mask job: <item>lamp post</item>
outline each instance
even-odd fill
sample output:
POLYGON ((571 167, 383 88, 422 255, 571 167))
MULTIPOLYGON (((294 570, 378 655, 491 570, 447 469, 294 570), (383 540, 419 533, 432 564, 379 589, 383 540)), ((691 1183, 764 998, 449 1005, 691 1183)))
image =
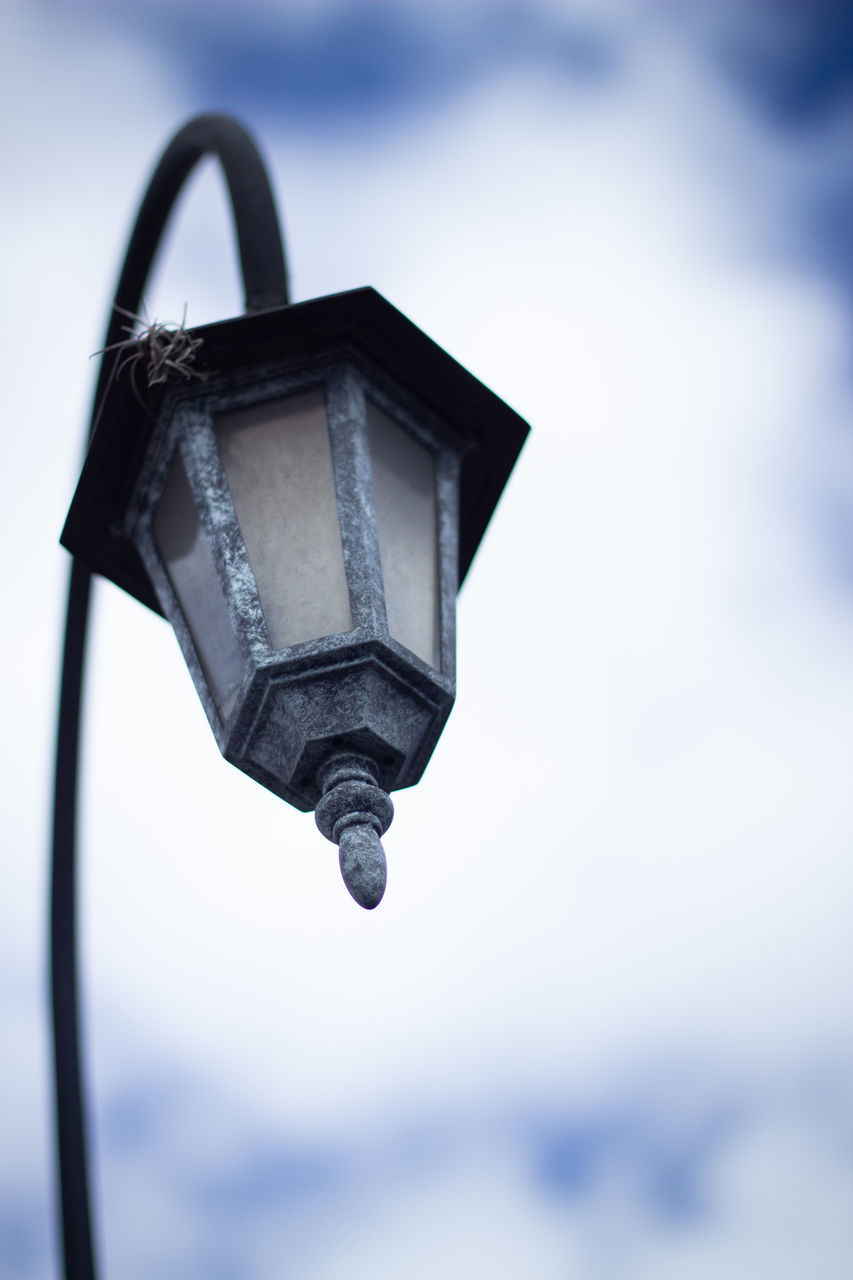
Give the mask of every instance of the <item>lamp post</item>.
POLYGON ((340 871, 351 894, 364 908, 376 907, 386 887, 386 862, 380 839, 394 814, 389 793, 419 780, 455 700, 455 596, 526 436, 526 424, 371 288, 290 305, 286 293, 284 256, 268 179, 250 138, 232 120, 207 115, 191 122, 173 139, 151 181, 128 250, 106 339, 87 456, 61 540, 74 555, 60 715, 54 843, 53 968, 57 1101, 67 1276, 93 1276, 76 1037, 73 904, 76 755, 89 570, 109 578, 171 621, 221 751, 228 760, 298 809, 314 811, 320 832, 339 846, 340 871), (159 237, 181 185, 199 157, 212 151, 223 163, 232 201, 247 297, 246 316, 190 330, 157 326, 122 341, 121 325, 137 311, 159 237))

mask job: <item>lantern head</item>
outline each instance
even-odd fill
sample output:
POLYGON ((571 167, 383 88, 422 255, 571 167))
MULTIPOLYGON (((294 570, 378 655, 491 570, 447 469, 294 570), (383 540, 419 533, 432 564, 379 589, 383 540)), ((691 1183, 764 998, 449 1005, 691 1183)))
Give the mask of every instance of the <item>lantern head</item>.
POLYGON ((153 351, 140 342, 120 352, 63 534, 66 548, 171 621, 221 751, 226 759, 300 810, 315 810, 320 831, 340 846, 341 867, 350 892, 363 906, 376 906, 385 888, 385 861, 379 839, 392 819, 389 792, 418 782, 451 710, 455 689, 455 596, 528 431, 523 421, 373 290, 361 289, 190 330, 153 351))

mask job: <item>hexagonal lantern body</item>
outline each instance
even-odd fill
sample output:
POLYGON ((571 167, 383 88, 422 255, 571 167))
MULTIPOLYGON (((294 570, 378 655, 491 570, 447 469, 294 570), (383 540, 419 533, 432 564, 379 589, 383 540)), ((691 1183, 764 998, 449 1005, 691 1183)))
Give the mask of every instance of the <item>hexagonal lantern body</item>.
POLYGON ((286 359, 263 370, 217 376, 167 393, 123 527, 135 544, 174 629, 225 757, 298 808, 312 810, 321 796, 318 772, 331 756, 346 750, 372 759, 378 782, 387 791, 418 781, 450 710, 454 693, 454 643, 460 446, 440 421, 364 361, 321 352, 312 366, 286 359))
POLYGON ((147 387, 144 363, 129 351, 118 363, 62 537, 65 546, 171 620, 220 748, 228 760, 299 809, 313 810, 329 785, 329 763, 349 759, 370 785, 387 792, 418 781, 454 703, 455 595, 527 432, 527 425, 375 292, 364 289, 199 328, 196 359, 181 364, 180 379, 147 387))

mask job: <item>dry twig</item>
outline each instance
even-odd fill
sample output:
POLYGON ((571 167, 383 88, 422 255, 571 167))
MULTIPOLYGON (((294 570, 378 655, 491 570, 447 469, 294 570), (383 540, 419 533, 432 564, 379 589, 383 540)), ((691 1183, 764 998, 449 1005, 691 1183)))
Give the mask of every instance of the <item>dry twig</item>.
POLYGON ((164 383, 174 376, 187 380, 194 378, 204 379, 205 374, 195 367, 196 354, 204 339, 191 335, 185 328, 186 304, 180 325, 148 321, 117 306, 115 309, 132 321, 132 325, 122 326, 129 336, 126 340, 111 345, 93 354, 102 355, 109 351, 127 349, 127 354, 114 372, 117 377, 129 365, 134 386, 136 370, 141 366, 145 368, 147 387, 164 383))

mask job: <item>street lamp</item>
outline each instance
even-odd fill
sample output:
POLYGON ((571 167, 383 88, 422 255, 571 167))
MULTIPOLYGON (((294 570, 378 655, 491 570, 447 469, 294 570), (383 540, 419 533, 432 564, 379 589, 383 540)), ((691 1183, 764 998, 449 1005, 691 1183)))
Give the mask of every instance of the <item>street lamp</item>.
POLYGON ((248 135, 228 118, 207 115, 189 123, 172 141, 155 172, 134 228, 108 329, 87 456, 61 540, 74 555, 61 704, 54 834, 53 965, 56 1070, 67 1275, 92 1276, 77 1056, 73 918, 77 735, 90 570, 107 577, 171 621, 221 751, 228 760, 299 810, 315 810, 317 827, 338 846, 343 879, 356 902, 373 909, 386 889, 386 863, 380 839, 394 814, 389 792, 418 782, 448 717, 455 695, 455 597, 529 429, 521 419, 371 288, 289 305, 283 249, 267 175, 248 135), (212 152, 222 163, 231 196, 247 298, 246 316, 193 329, 155 325, 128 336, 166 219, 185 178, 202 155, 212 152))
POLYGON ((366 908, 378 905, 387 875, 380 838, 394 813, 387 793, 418 781, 450 712, 454 696, 456 590, 528 429, 516 415, 373 290, 361 289, 190 330, 158 331, 122 349, 63 534, 64 546, 167 617, 173 625, 220 749, 228 760, 301 811, 314 810, 322 834, 339 844, 342 875, 353 897, 366 908))

